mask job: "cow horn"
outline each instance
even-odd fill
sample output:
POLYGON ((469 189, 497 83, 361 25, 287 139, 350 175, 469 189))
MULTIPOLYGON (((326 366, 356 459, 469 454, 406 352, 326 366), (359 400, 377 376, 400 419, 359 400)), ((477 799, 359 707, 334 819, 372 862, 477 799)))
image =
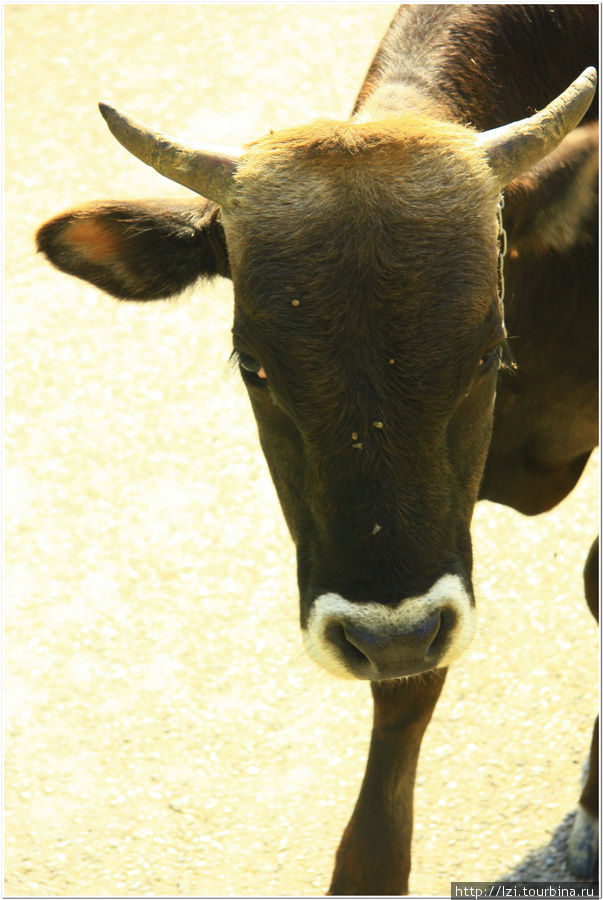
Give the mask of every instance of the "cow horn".
POLYGON ((233 176, 242 150, 205 144, 190 145, 179 142, 138 122, 105 103, 99 103, 99 109, 111 132, 122 146, 140 160, 158 171, 162 175, 223 206, 227 206, 234 190, 233 176))
POLYGON ((478 136, 477 143, 484 151, 501 189, 555 149, 569 132, 577 126, 590 106, 596 89, 597 73, 593 67, 589 67, 560 95, 543 110, 528 118, 483 133, 478 136))

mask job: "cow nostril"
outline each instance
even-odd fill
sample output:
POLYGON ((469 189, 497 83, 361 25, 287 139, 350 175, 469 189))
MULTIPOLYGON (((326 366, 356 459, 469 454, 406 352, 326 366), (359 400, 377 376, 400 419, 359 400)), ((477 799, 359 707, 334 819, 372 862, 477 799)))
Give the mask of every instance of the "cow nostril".
POLYGON ((427 653, 431 648, 441 630, 441 616, 440 612, 436 612, 429 617, 412 628, 408 633, 408 639, 418 647, 427 647, 427 653))
POLYGON ((344 625, 340 623, 334 623, 326 629, 326 637, 328 641, 338 647, 346 660, 353 664, 365 664, 370 663, 370 659, 357 645, 350 637, 344 625))
POLYGON ((456 623, 456 615, 452 609, 445 608, 438 613, 437 629, 433 635, 425 656, 427 660, 433 659, 441 656, 443 652, 456 623))

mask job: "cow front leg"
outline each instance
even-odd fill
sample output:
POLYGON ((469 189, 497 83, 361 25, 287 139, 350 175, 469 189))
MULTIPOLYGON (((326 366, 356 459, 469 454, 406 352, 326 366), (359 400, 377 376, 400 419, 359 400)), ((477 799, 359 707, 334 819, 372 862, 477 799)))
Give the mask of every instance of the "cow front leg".
POLYGON ((382 895, 407 893, 410 867, 410 850, 413 821, 413 795, 416 770, 421 742, 442 689, 446 674, 444 668, 426 674, 396 681, 373 682, 374 715, 372 735, 366 769, 359 797, 337 852, 335 868, 329 894, 338 895, 382 895))
MULTIPOLYGON (((571 870, 582 879, 595 880, 598 866, 599 824, 599 787, 598 772, 599 750, 599 718, 597 717, 593 732, 590 754, 588 775, 580 799, 569 843, 569 865, 571 870)), ((599 541, 597 537, 589 553, 584 571, 585 593, 588 606, 595 619, 599 621, 599 541)))

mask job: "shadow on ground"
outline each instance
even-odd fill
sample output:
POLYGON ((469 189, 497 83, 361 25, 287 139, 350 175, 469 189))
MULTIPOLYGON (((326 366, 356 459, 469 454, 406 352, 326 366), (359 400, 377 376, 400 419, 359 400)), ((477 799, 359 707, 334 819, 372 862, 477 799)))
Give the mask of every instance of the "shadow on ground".
MULTIPOLYGON (((566 815, 554 832, 549 843, 534 850, 530 850, 524 859, 509 873, 501 876, 497 884, 536 882, 576 882, 576 878, 569 869, 567 864, 568 844, 576 813, 574 811, 566 815)), ((601 897, 598 881, 590 881, 585 883, 592 884, 595 890, 589 897, 601 897)))

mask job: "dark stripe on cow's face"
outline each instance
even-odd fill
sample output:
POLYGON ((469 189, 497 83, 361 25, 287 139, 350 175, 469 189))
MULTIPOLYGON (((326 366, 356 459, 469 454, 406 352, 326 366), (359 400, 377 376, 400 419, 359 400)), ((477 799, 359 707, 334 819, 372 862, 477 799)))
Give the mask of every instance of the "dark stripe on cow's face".
POLYGON ((302 623, 310 653, 333 669, 360 677, 387 678, 445 664, 467 644, 473 631, 470 522, 489 442, 496 377, 504 328, 496 295, 496 194, 489 174, 463 130, 442 126, 417 128, 415 121, 390 125, 327 125, 295 131, 251 152, 240 168, 237 204, 223 216, 235 287, 234 344, 256 416, 262 446, 297 549, 302 623), (363 663, 358 647, 381 646, 363 663))

